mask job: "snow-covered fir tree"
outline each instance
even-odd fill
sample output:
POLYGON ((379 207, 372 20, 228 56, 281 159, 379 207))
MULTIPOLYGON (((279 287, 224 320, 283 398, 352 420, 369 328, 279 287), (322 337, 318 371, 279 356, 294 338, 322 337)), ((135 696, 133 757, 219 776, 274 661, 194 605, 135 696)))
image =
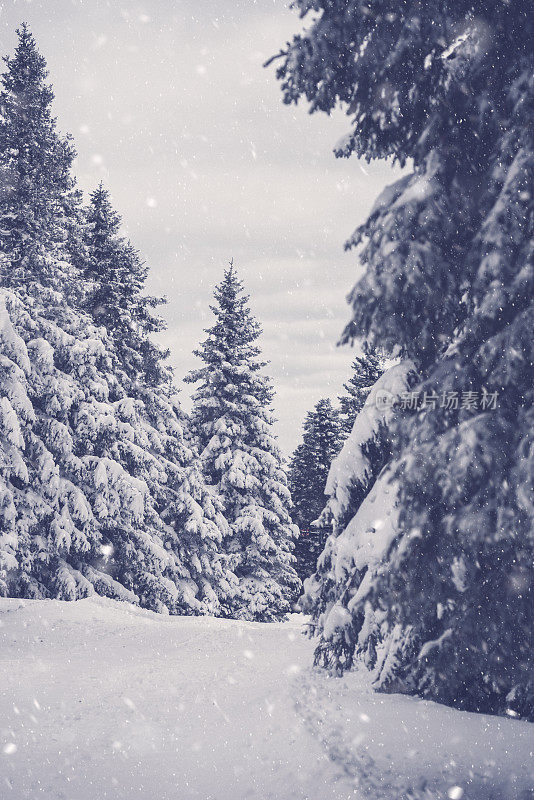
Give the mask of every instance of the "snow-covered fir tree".
POLYGON ((164 321, 152 311, 165 300, 143 294, 148 274, 148 268, 130 242, 120 235, 121 218, 112 206, 109 193, 101 183, 90 197, 84 220, 82 246, 78 251, 82 258, 80 265, 88 282, 86 293, 85 308, 94 319, 96 324, 104 325, 113 340, 120 359, 121 367, 130 381, 155 385, 168 380, 168 369, 165 363, 166 355, 149 336, 164 329, 164 321))
POLYGON ((397 507, 396 494, 388 484, 391 476, 388 466, 392 451, 392 427, 401 397, 417 379, 412 361, 406 360, 384 372, 371 389, 339 454, 332 462, 323 491, 328 499, 318 519, 318 526, 331 531, 311 577, 305 583, 305 592, 301 602, 302 608, 311 615, 310 633, 320 637, 315 653, 315 663, 339 672, 351 667, 356 654, 362 656, 369 667, 375 666, 380 648, 388 634, 387 627, 382 625, 383 615, 367 607, 355 609, 355 600, 365 588, 380 556, 388 542, 387 535, 397 507))
MULTIPOLYGON (((219 549, 226 525, 218 499, 207 489, 198 462, 198 455, 187 439, 188 422, 177 401, 171 370, 166 363, 167 354, 151 338, 151 334, 164 328, 164 323, 152 310, 163 301, 144 294, 148 270, 131 243, 120 235, 121 218, 112 205, 109 193, 101 184, 92 194, 86 212, 79 263, 88 282, 84 306, 97 324, 104 324, 117 354, 116 372, 121 383, 127 390, 138 427, 146 426, 157 434, 151 438, 156 448, 147 448, 148 440, 140 447, 136 440, 130 446, 123 444, 121 456, 131 472, 145 481, 167 535, 166 548, 177 553, 184 568, 184 577, 193 579, 194 590, 185 592, 193 598, 199 591, 203 601, 197 608, 223 614, 226 599, 236 581, 219 549)), ((197 606, 197 599, 193 599, 191 607, 197 606)), ((188 581, 180 581, 185 588, 188 581)))
MULTIPOLYGON (((0 240, 1 252, 10 256, 2 261, 0 274, 2 286, 30 288, 38 278, 40 284, 51 288, 60 272, 68 279, 71 275, 71 269, 64 259, 70 221, 76 218, 80 195, 76 190, 70 169, 75 154, 70 137, 58 136, 55 120, 51 115, 52 89, 46 82, 47 74, 45 61, 36 49, 34 41, 26 25, 22 25, 18 33, 18 45, 13 56, 4 58, 6 66, 1 82, 0 109, 1 180, 0 185, 0 240)), ((72 280, 72 291, 77 291, 72 280)))
POLYGON ((384 363, 376 353, 368 352, 354 358, 352 365, 352 376, 343 386, 345 393, 339 397, 339 403, 340 417, 345 435, 350 435, 355 419, 364 406, 370 391, 384 371, 384 363))
POLYGON ((0 97, 0 227, 0 592, 11 595, 73 599, 95 591, 162 611, 197 613, 220 610, 220 595, 226 595, 226 571, 216 553, 225 522, 200 477, 191 467, 192 453, 184 438, 180 419, 173 406, 168 387, 148 399, 130 391, 132 380, 126 381, 112 336, 84 311, 85 295, 80 199, 70 172, 74 152, 69 139, 59 136, 51 111, 53 92, 47 82, 46 64, 26 26, 21 27, 15 56, 7 59, 0 97))
POLYGON ((325 490, 327 478, 331 463, 341 448, 343 440, 342 424, 338 410, 333 407, 330 399, 321 399, 306 416, 304 421, 302 442, 296 448, 291 459, 288 472, 289 486, 293 503, 291 515, 300 532, 295 548, 296 568, 300 578, 304 580, 314 572, 318 556, 323 548, 328 528, 311 525, 320 517, 326 501, 325 490))
POLYGON ((264 365, 258 344, 261 328, 248 307, 248 296, 243 294, 243 286, 232 263, 225 271, 223 280, 215 289, 215 302, 211 307, 216 322, 206 331, 207 337, 195 353, 203 361, 203 366, 189 374, 186 379, 189 383, 198 383, 193 396, 192 421, 206 479, 221 499, 230 530, 223 542, 232 570, 240 580, 231 605, 231 615, 244 619, 269 621, 282 618, 289 610, 300 589, 300 583, 294 568, 295 559, 292 553, 297 530, 292 523, 289 510, 291 503, 285 468, 273 430, 273 417, 270 409, 273 393, 270 381, 262 372, 264 365))
POLYGON ((531 333, 534 319, 534 139, 531 122, 534 110, 534 18, 527 0, 440 3, 436 0, 370 3, 362 0, 299 0, 294 4, 303 15, 313 14, 306 30, 287 45, 278 71, 287 104, 306 96, 312 111, 344 106, 353 123, 349 134, 337 147, 338 156, 392 157, 404 165, 411 159, 412 171, 382 193, 367 221, 348 242, 349 248, 363 242, 362 261, 367 271, 349 296, 354 315, 345 338, 358 337, 389 355, 411 356, 420 372, 427 401, 402 415, 389 473, 397 496, 398 519, 373 575, 353 598, 350 613, 357 616, 365 604, 384 616, 389 632, 389 652, 377 677, 377 686, 401 689, 469 709, 499 711, 511 708, 534 719, 534 535, 534 346, 531 333))

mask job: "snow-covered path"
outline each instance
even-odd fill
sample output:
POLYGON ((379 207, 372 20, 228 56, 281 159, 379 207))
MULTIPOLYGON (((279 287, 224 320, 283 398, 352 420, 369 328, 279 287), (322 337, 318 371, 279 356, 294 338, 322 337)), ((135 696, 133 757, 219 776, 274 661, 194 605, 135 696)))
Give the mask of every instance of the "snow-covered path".
POLYGON ((300 635, 303 618, 295 617, 285 624, 256 624, 191 617, 164 617, 100 597, 77 602, 0 600, 0 800, 365 800, 532 800, 534 796, 534 725, 516 720, 470 714, 412 698, 372 693, 365 671, 352 673, 339 680, 311 670, 313 644, 300 635))
POLYGON ((17 800, 141 800, 293 800, 347 800, 352 795, 353 783, 336 767, 295 710, 292 694, 300 670, 310 664, 312 645, 300 635, 300 618, 281 625, 249 624, 205 618, 166 618, 103 599, 89 599, 75 603, 0 600, 0 788, 0 798, 17 800))

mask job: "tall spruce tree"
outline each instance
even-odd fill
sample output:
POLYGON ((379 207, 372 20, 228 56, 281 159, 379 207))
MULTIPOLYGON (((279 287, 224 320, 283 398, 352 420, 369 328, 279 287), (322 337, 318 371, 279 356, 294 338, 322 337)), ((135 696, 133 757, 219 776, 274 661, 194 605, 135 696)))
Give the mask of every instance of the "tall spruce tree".
POLYGON ((46 64, 25 24, 18 32, 18 44, 13 57, 5 57, 6 69, 2 77, 0 133, 0 284, 4 289, 1 300, 2 377, 0 382, 2 397, 2 474, 1 581, 3 593, 68 595, 85 589, 85 577, 74 578, 60 556, 68 550, 79 555, 97 547, 99 538, 87 504, 71 476, 77 467, 60 473, 53 455, 72 454, 73 442, 63 418, 80 395, 76 381, 54 369, 57 361, 70 372, 75 368, 73 343, 78 344, 77 362, 86 361, 87 376, 95 382, 95 395, 104 389, 95 372, 106 365, 106 349, 93 338, 94 329, 87 330, 82 343, 75 340, 78 318, 65 298, 77 293, 77 273, 68 259, 66 249, 70 219, 75 216, 78 199, 70 173, 74 153, 70 140, 57 134, 55 121, 51 115, 52 89, 47 83, 46 64))
POLYGON ((261 373, 266 363, 260 360, 261 351, 257 344, 262 329, 248 308, 248 296, 243 295, 243 286, 231 262, 215 292, 215 304, 211 306, 216 323, 206 331, 207 337, 195 353, 203 362, 203 366, 187 375, 186 382, 199 384, 193 395, 192 421, 206 479, 222 500, 224 514, 229 524, 229 531, 223 542, 232 569, 240 581, 231 605, 231 616, 260 621, 278 620, 288 613, 301 585, 293 566, 295 560, 292 553, 297 532, 290 519, 290 497, 285 469, 273 431, 273 417, 270 409, 273 392, 269 379, 261 373))
POLYGON ((28 28, 24 23, 17 32, 18 43, 13 57, 4 57, 6 68, 2 76, 0 98, 0 146, 2 155, 0 166, 0 251, 9 256, 0 264, 2 286, 16 287, 31 294, 36 285, 53 289, 58 277, 75 292, 74 272, 65 257, 70 221, 75 219, 80 199, 71 174, 71 167, 75 154, 70 137, 59 136, 51 110, 54 94, 47 82, 48 74, 45 61, 38 51, 28 28))
POLYGON ((131 394, 112 337, 81 308, 84 302, 84 275, 73 252, 82 241, 80 199, 70 172, 74 152, 69 140, 59 136, 51 111, 53 93, 47 82, 46 66, 26 25, 21 27, 15 56, 7 58, 0 96, 0 225, 0 592, 11 595, 73 599, 95 591, 162 611, 198 613, 220 609, 220 594, 225 594, 225 569, 215 556, 224 523, 204 485, 193 483, 187 463, 192 456, 168 397, 158 397, 159 405, 166 404, 164 426, 138 394, 131 394), (165 498, 154 489, 158 483, 166 486, 165 498))
POLYGON ((298 526, 300 533, 295 546, 295 554, 297 561, 297 573, 302 581, 310 576, 315 570, 317 558, 323 548, 329 526, 315 527, 311 524, 319 518, 326 501, 325 490, 327 478, 331 463, 342 447, 343 433, 339 412, 332 405, 330 399, 321 399, 306 416, 303 426, 303 440, 294 451, 289 467, 288 477, 293 506, 291 514, 294 523, 298 526))
POLYGON ((161 331, 164 327, 164 321, 152 311, 165 300, 144 294, 144 288, 148 275, 148 268, 130 242, 120 235, 121 218, 112 205, 108 191, 101 185, 90 195, 90 201, 85 213, 82 243, 83 247, 78 251, 82 259, 80 266, 89 285, 86 295, 85 307, 97 324, 104 325, 113 339, 126 379, 133 383, 140 380, 146 384, 156 385, 169 380, 165 363, 166 354, 150 339, 150 334, 161 331))
POLYGON ((305 594, 301 600, 302 609, 311 616, 310 633, 321 636, 315 651, 315 663, 339 673, 351 666, 357 656, 361 656, 369 667, 374 668, 380 656, 379 651, 388 632, 383 625, 382 614, 357 603, 376 567, 376 563, 388 541, 388 532, 396 513, 396 493, 389 485, 391 474, 388 467, 392 452, 392 432, 402 395, 410 396, 409 387, 417 378, 413 363, 407 360, 386 370, 371 389, 340 452, 332 462, 323 491, 328 499, 318 521, 319 525, 331 531, 312 575, 305 585, 305 594))
POLYGON ((167 355, 151 338, 151 334, 164 328, 164 322, 152 312, 162 301, 143 293, 149 271, 132 244, 120 235, 121 218, 112 206, 109 193, 102 184, 92 193, 86 210, 79 264, 88 283, 84 306, 96 324, 104 325, 117 353, 116 370, 122 385, 127 388, 132 417, 124 420, 151 432, 152 453, 149 457, 145 447, 135 440, 121 442, 120 456, 131 472, 147 484, 162 526, 166 532, 165 547, 179 554, 185 575, 190 577, 204 599, 199 607, 214 613, 224 613, 226 598, 236 580, 219 551, 222 533, 227 528, 218 498, 208 491, 198 464, 198 455, 187 439, 188 422, 177 401, 172 372, 166 363, 167 355))
POLYGON ((404 165, 411 158, 414 170, 382 194, 367 221, 348 242, 349 248, 363 241, 361 259, 367 271, 349 296, 354 315, 345 337, 356 336, 390 354, 412 356, 421 375, 421 391, 436 399, 402 416, 390 467, 392 480, 397 482, 398 520, 378 565, 348 612, 357 616, 364 604, 385 612, 390 648, 386 671, 376 676, 378 686, 402 689, 465 708, 498 712, 510 707, 534 720, 534 501, 534 346, 531 333, 534 319, 534 138, 532 128, 534 105, 534 19, 530 2, 523 0, 444 3, 436 0, 370 3, 366 0, 295 0, 301 15, 313 14, 307 29, 280 54, 279 74, 287 104, 306 96, 313 111, 343 106, 352 119, 351 131, 336 149, 339 156, 392 157, 404 165))
POLYGON ((345 393, 339 397, 340 417, 344 432, 347 437, 351 433, 352 427, 357 416, 364 406, 369 393, 376 382, 384 372, 383 363, 379 356, 371 352, 367 352, 353 360, 352 367, 353 373, 350 378, 343 386, 345 393))

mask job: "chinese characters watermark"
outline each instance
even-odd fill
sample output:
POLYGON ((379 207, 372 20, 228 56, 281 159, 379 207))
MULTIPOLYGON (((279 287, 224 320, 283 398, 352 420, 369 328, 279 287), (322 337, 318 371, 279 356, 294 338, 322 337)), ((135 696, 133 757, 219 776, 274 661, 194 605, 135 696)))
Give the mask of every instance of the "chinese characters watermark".
POLYGON ((498 392, 489 392, 484 388, 480 391, 469 390, 465 391, 444 391, 439 394, 433 390, 417 391, 406 391, 399 395, 395 395, 385 390, 377 390, 374 398, 376 407, 381 409, 394 408, 405 410, 443 409, 448 410, 485 411, 496 410, 498 401, 498 392))

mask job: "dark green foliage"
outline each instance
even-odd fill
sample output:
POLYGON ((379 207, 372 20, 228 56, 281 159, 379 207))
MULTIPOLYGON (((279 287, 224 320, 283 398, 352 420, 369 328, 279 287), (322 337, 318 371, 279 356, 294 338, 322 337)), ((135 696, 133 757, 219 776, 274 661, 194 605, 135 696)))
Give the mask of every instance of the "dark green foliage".
POLYGON ((329 528, 322 525, 314 527, 312 523, 318 519, 326 503, 325 487, 328 474, 332 461, 341 448, 343 440, 343 431, 339 412, 333 408, 330 399, 321 399, 306 416, 303 427, 303 440, 293 453, 289 468, 289 486, 293 503, 292 516, 293 522, 299 527, 300 533, 295 549, 298 576, 303 580, 315 571, 317 559, 323 548, 329 528))
POLYGON ((346 393, 339 397, 341 423, 346 437, 350 433, 356 417, 363 407, 371 389, 384 371, 383 363, 378 355, 369 352, 357 357, 353 360, 352 367, 353 373, 350 379, 343 385, 346 393))
POLYGON ((300 582, 294 570, 293 543, 296 533, 289 512, 291 502, 284 465, 272 428, 273 420, 270 408, 273 392, 270 381, 262 372, 264 365, 258 344, 261 328, 248 307, 248 300, 232 263, 215 291, 215 303, 211 307, 216 323, 206 331, 207 337, 196 352, 204 365, 186 378, 187 382, 199 383, 193 397, 192 421, 206 479, 220 498, 229 528, 223 544, 230 566, 240 581, 227 612, 232 616, 261 621, 279 620, 288 612, 300 589, 300 582))
POLYGON ((70 138, 58 135, 55 119, 51 116, 52 89, 47 82, 48 74, 45 61, 38 51, 35 41, 24 23, 18 31, 18 43, 13 57, 5 57, 6 69, 2 77, 2 88, 0 94, 0 150, 2 154, 0 166, 0 249, 9 255, 10 266, 1 268, 0 277, 4 286, 20 287, 31 292, 33 282, 37 280, 41 285, 54 287, 59 270, 63 270, 66 278, 71 276, 68 266, 50 262, 50 258, 63 256, 70 223, 75 216, 80 197, 76 191, 70 171, 75 154, 70 138))
MULTIPOLYGON (((413 171, 383 193, 367 221, 348 242, 348 248, 362 242, 361 259, 367 271, 349 296, 354 318, 344 337, 357 337, 391 355, 407 354, 414 360, 428 391, 498 393, 497 406, 451 409, 441 405, 411 414, 398 427, 391 467, 398 485, 399 526, 362 601, 384 616, 386 658, 377 660, 377 685, 414 692, 464 708, 501 712, 510 706, 533 719, 534 519, 534 350, 532 338, 534 282, 534 70, 532 5, 524 0, 473 2, 333 0, 297 0, 295 6, 310 20, 307 31, 287 46, 279 73, 287 103, 306 96, 312 110, 329 111, 341 103, 352 120, 351 130, 336 154, 413 160, 413 171)), ((353 602, 350 612, 359 615, 363 606, 353 602)))
POLYGON ((85 215, 84 231, 79 263, 89 286, 84 306, 94 319, 96 324, 105 326, 112 337, 120 358, 121 365, 132 385, 139 379, 152 387, 169 381, 168 369, 164 364, 167 353, 158 348, 149 338, 150 334, 163 330, 164 322, 152 312, 163 300, 145 295, 143 291, 148 274, 148 268, 132 245, 120 235, 121 218, 112 207, 108 191, 101 184, 92 194, 85 215))

